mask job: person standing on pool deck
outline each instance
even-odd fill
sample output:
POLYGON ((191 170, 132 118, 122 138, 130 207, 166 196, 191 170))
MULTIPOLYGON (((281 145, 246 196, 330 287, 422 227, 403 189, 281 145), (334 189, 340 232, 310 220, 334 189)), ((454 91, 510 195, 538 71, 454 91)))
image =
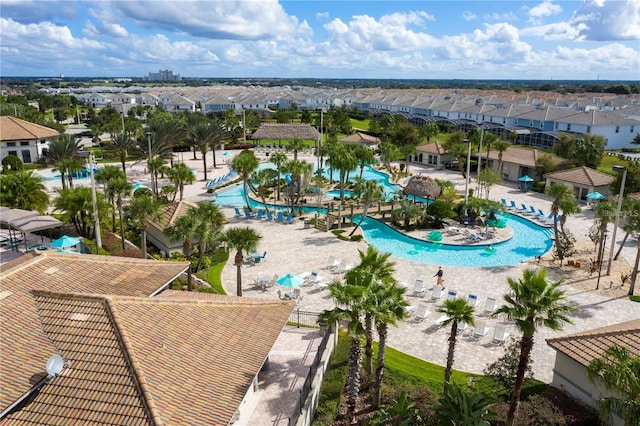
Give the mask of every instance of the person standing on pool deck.
POLYGON ((441 266, 439 266, 437 273, 433 276, 436 277, 437 277, 437 285, 441 286, 443 290, 445 288, 444 283, 443 275, 443 271, 441 266))

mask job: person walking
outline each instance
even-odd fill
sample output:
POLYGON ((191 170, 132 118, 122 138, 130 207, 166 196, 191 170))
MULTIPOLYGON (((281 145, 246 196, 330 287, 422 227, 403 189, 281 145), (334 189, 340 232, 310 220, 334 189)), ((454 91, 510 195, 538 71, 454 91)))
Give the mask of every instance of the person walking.
POLYGON ((443 271, 441 266, 439 266, 437 273, 433 276, 436 277, 437 277, 437 285, 441 286, 442 289, 445 289, 443 275, 443 271))

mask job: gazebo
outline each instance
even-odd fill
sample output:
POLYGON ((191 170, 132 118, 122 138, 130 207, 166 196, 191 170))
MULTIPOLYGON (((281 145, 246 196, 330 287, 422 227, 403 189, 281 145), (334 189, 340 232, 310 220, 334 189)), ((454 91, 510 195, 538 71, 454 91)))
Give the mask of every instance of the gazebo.
POLYGON ((439 186, 431 177, 424 175, 418 175, 410 178, 409 182, 407 184, 403 189, 403 195, 410 195, 422 197, 429 199, 434 199, 438 197, 441 191, 439 186))

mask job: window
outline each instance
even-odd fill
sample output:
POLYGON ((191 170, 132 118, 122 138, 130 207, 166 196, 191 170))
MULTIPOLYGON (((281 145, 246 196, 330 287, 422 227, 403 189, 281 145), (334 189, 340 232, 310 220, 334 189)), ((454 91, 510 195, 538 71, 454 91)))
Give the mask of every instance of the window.
POLYGON ((24 141, 20 142, 20 145, 23 146, 29 146, 30 144, 30 142, 28 141, 24 141))
POLYGON ((32 162, 31 159, 31 151, 29 150, 22 150, 22 159, 23 163, 27 164, 32 162))
POLYGON ((571 125, 569 122, 567 125, 567 131, 571 131, 571 125))
POLYGON ((590 134, 591 132, 591 126, 587 126, 586 131, 587 134, 590 134))
POLYGON ((17 151, 8 151, 8 155, 18 156, 17 155, 17 151))
POLYGON ((14 142, 7 142, 7 146, 10 147, 15 147, 16 145, 16 143, 14 142))
POLYGON ((633 133, 634 131, 634 126, 632 126, 634 125, 630 126, 630 133, 633 133))
POLYGON ((618 126, 616 126, 615 131, 615 133, 619 133, 620 127, 618 126))

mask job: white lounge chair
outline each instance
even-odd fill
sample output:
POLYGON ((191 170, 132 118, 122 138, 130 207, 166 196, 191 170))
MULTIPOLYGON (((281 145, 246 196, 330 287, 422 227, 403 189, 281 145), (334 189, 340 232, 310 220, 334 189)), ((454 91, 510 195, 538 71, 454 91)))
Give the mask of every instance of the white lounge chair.
POLYGON ((418 307, 415 314, 416 321, 421 321, 425 319, 430 313, 428 309, 428 305, 425 303, 421 303, 418 307))
POLYGON ((445 314, 444 314, 439 317, 433 320, 432 323, 434 325, 440 326, 441 325, 450 318, 445 314))
POLYGON ((431 297, 432 300, 439 300, 442 296, 443 291, 441 287, 437 286, 433 289, 433 291, 431 297))
POLYGON ((334 270, 333 272, 337 274, 341 274, 349 270, 354 267, 352 265, 347 263, 346 261, 342 261, 334 270))
POLYGON ((487 333, 488 329, 486 323, 483 321, 479 322, 477 322, 473 334, 474 337, 478 337, 478 338, 483 336, 487 333))
POLYGON ((479 301, 477 295, 473 294, 468 294, 467 300, 469 305, 470 305, 475 308, 476 307, 477 307, 479 301))
POLYGON ((424 281, 421 279, 417 279, 415 280, 414 289, 414 294, 419 295, 424 295, 425 291, 424 285, 424 281))
POLYGON ((332 269, 336 267, 340 264, 341 260, 332 255, 330 255, 328 259, 327 266, 326 264, 325 269, 332 269))
POLYGON ((500 343, 504 343, 510 334, 506 332, 506 327, 502 325, 497 325, 495 328, 494 332, 493 341, 500 343))
POLYGON ((457 296, 457 292, 453 290, 449 290, 447 294, 447 300, 452 300, 456 298, 457 296))
POLYGON ((487 299, 483 313, 487 315, 491 314, 496 308, 497 300, 493 297, 487 297, 487 299))

